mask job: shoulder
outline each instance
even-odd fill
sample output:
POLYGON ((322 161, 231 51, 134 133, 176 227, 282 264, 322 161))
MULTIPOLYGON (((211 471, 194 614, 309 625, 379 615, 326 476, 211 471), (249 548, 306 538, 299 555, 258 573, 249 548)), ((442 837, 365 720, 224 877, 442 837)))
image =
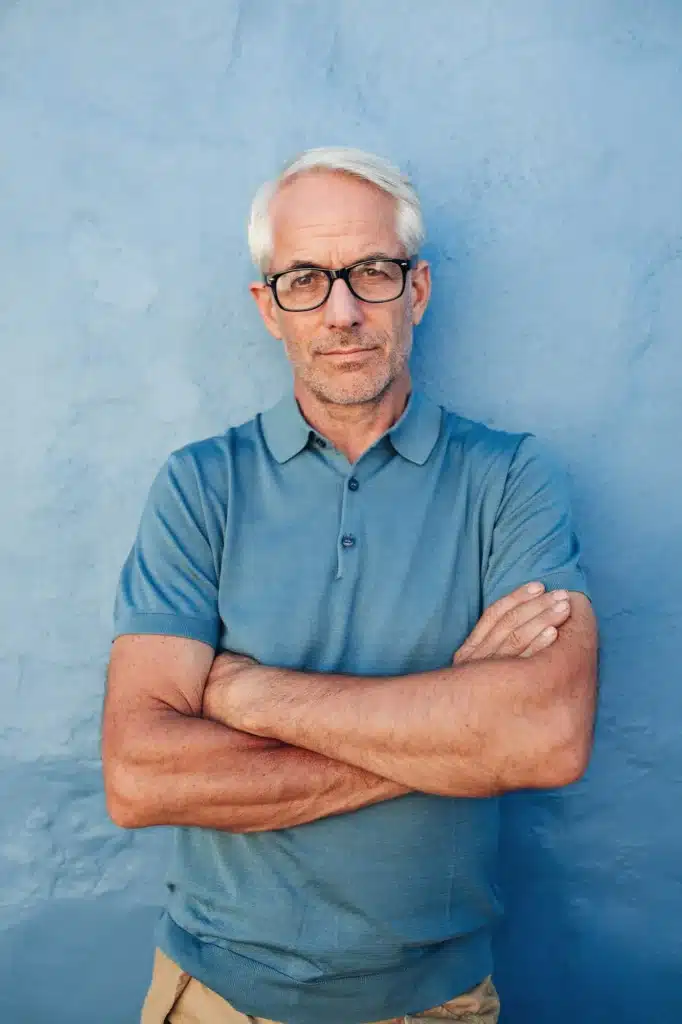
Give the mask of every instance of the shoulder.
POLYGON ((224 491, 229 484, 232 467, 235 461, 247 451, 252 451, 260 442, 259 415, 247 421, 228 428, 225 432, 193 441, 171 452, 162 468, 162 474, 169 476, 185 489, 224 491))
POLYGON ((459 461, 460 468, 494 501, 500 501, 503 495, 513 491, 519 498, 524 494, 531 495, 550 488, 558 498, 567 494, 567 473, 548 444, 530 432, 511 432, 490 427, 481 422, 463 417, 451 410, 443 409, 443 429, 446 446, 452 460, 459 461))
POLYGON ((449 409, 443 407, 443 433, 445 445, 451 452, 459 454, 474 466, 481 468, 496 468, 504 474, 522 448, 533 447, 534 437, 529 433, 515 433, 491 427, 482 422, 464 417, 449 409))

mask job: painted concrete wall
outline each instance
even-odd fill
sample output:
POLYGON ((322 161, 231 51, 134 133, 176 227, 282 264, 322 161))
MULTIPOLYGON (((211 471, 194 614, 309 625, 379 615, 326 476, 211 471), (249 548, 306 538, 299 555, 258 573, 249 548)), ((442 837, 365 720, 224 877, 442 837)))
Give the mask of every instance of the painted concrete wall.
POLYGON ((312 3, 308 0, 87 0, 3 0, 0 4, 0 336, 3 376, 2 402, 0 820, 0 1020, 7 1024, 130 1024, 146 982, 166 834, 119 832, 105 817, 98 760, 98 731, 114 584, 154 471, 172 448, 248 417, 277 398, 288 382, 286 363, 250 308, 244 223, 252 191, 281 161, 304 146, 340 142, 377 150, 410 168, 424 196, 435 275, 435 301, 418 339, 415 378, 437 399, 497 426, 534 430, 551 442, 571 470, 579 522, 603 634, 602 702, 594 760, 587 779, 566 792, 514 797, 507 802, 502 861, 510 916, 498 942, 498 973, 509 1020, 630 1024, 682 1017, 682 679, 682 469, 682 5, 676 0, 519 0, 312 3))

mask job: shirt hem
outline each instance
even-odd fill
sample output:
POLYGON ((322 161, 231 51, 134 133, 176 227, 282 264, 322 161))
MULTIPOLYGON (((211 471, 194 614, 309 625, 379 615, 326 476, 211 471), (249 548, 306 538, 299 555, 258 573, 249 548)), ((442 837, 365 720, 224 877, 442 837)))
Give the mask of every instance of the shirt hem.
POLYGON ((143 613, 128 613, 115 624, 114 639, 120 636, 133 634, 156 635, 166 635, 198 640, 207 644, 215 649, 218 641, 219 631, 219 622, 191 616, 181 616, 173 614, 143 613))
POLYGON ((380 972, 345 976, 302 982, 257 961, 234 953, 225 947, 200 940, 179 927, 166 911, 160 922, 157 937, 159 948, 186 972, 214 991, 241 1013, 274 1021, 285 1021, 289 1024, 317 1024, 323 1018, 327 1024, 347 1024, 349 1019, 370 1022, 417 1014, 461 995, 492 973, 491 935, 487 927, 433 946, 425 946, 422 956, 414 957, 414 950, 410 950, 411 961, 380 972))

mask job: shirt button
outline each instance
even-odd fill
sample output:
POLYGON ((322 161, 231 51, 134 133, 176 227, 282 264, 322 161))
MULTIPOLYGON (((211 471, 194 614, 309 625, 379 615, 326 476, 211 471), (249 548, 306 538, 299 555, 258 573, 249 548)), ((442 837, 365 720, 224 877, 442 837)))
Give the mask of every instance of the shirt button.
POLYGON ((357 491, 359 487, 359 482, 355 477, 351 477, 348 482, 348 486, 349 490, 353 491, 357 491))
POLYGON ((341 543, 344 548, 350 548, 355 545, 356 541, 355 536, 348 534, 342 537, 341 543))

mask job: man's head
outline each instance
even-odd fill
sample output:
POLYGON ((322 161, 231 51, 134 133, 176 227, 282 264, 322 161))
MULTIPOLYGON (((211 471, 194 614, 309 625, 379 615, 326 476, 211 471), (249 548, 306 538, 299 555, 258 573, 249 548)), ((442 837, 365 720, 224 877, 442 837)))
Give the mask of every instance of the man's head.
POLYGON ((408 180, 391 165, 380 158, 347 148, 311 149, 288 165, 276 181, 265 184, 254 198, 249 226, 249 243, 254 261, 269 282, 256 282, 250 287, 268 330, 283 342, 293 369, 298 397, 310 394, 321 402, 347 406, 375 402, 391 388, 409 385, 408 359, 411 351, 413 326, 421 320, 430 294, 429 265, 415 258, 424 236, 419 200, 408 180), (329 279, 319 270, 337 270, 352 267, 345 279, 329 279))

